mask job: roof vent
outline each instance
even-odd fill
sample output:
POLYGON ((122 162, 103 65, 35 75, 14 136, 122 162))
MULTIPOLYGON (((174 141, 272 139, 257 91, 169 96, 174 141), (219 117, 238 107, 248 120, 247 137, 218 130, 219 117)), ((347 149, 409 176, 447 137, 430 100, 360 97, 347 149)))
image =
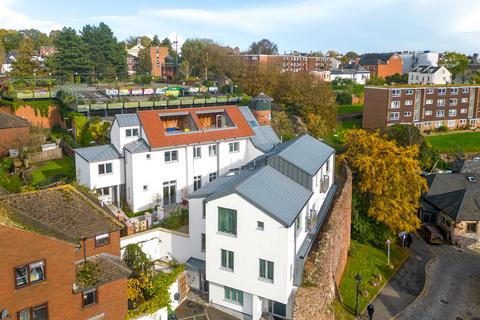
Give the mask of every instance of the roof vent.
POLYGON ((467 176, 468 181, 472 183, 476 183, 476 177, 474 176, 467 176))

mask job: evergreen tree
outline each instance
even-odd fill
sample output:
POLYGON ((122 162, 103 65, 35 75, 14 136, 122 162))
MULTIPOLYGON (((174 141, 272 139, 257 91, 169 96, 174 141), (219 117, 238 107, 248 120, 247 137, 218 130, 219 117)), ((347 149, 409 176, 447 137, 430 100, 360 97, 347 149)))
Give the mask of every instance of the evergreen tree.
POLYGON ((86 79, 88 74, 92 69, 91 63, 87 54, 87 49, 82 39, 73 28, 68 28, 64 27, 61 32, 57 35, 54 43, 57 51, 52 57, 50 66, 56 74, 65 75, 71 77, 76 73, 80 74, 84 80, 86 79))
POLYGON ((139 49, 138 57, 138 61, 137 74, 144 75, 151 72, 152 66, 152 65, 149 52, 149 48, 145 48, 140 50, 139 49))
POLYGON ((12 70, 11 75, 16 76, 32 76, 38 66, 37 62, 32 60, 34 52, 34 44, 32 39, 28 38, 24 38, 21 43, 18 54, 15 61, 12 64, 12 70))
POLYGON ((166 38, 162 40, 161 45, 168 47, 170 57, 171 56, 176 61, 178 61, 178 55, 174 48, 173 47, 172 43, 168 37, 166 37, 166 38))
POLYGON ((154 37, 152 41, 151 42, 151 46, 158 46, 160 45, 160 41, 158 36, 156 35, 154 35, 154 37))

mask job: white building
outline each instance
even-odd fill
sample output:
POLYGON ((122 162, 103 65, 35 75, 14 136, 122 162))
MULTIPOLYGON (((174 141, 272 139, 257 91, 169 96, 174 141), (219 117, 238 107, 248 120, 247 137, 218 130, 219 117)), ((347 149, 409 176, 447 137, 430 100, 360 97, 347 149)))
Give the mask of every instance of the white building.
POLYGON ((105 198, 119 205, 122 198, 134 213, 160 205, 166 206, 186 200, 188 194, 208 183, 230 170, 238 168, 267 151, 280 142, 270 126, 259 126, 248 107, 223 106, 219 107, 187 108, 183 109, 142 111, 135 114, 116 115, 110 131, 111 144, 107 145, 76 149, 75 159, 76 163, 76 176, 79 183, 97 191, 105 198))
POLYGON ((414 68, 418 66, 429 66, 438 67, 439 53, 427 51, 415 52, 409 51, 411 52, 407 52, 399 53, 403 61, 402 74, 409 73, 414 68))
POLYGON ((370 79, 370 72, 361 66, 357 64, 358 65, 348 65, 344 67, 346 68, 340 69, 332 69, 330 77, 331 81, 339 79, 350 79, 354 81, 359 84, 365 84, 368 79, 370 79))
POLYGON ((302 282, 304 261, 329 209, 336 190, 334 183, 334 150, 322 142, 305 134, 294 140, 279 145, 271 151, 249 163, 239 171, 225 174, 217 180, 190 194, 189 214, 192 257, 186 263, 189 286, 209 293, 209 301, 217 307, 245 319, 257 320, 265 313, 270 313, 282 318, 291 319, 295 292, 302 282))
POLYGON ((451 72, 443 66, 438 67, 426 66, 418 66, 413 69, 408 74, 408 84, 450 84, 452 80, 451 72))

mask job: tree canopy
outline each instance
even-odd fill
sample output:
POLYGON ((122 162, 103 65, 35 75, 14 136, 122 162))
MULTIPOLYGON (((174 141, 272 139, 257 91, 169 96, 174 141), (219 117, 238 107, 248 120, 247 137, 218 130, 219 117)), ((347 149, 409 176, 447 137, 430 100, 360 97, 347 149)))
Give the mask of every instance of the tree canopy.
POLYGON ((16 60, 12 63, 12 67, 11 76, 24 76, 31 77, 34 73, 38 67, 38 63, 32 59, 34 52, 34 43, 32 39, 28 38, 24 38, 21 42, 21 44, 16 60))
POLYGON ((249 48, 248 53, 253 54, 261 54, 274 55, 278 54, 278 46, 273 42, 267 39, 263 39, 252 43, 249 48))
POLYGON ((439 60, 439 65, 445 66, 452 74, 452 79, 459 75, 463 75, 468 67, 469 61, 468 57, 463 54, 455 52, 445 52, 439 60))

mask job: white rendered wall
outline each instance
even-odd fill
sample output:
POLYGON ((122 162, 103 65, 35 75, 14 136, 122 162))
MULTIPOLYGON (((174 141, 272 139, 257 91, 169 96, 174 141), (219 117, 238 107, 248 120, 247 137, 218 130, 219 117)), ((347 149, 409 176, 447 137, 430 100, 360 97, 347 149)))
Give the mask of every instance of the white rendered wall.
POLYGON ((90 188, 90 175, 91 175, 89 163, 86 160, 75 153, 75 159, 76 179, 79 184, 87 187, 90 188))
POLYGON ((224 299, 224 288, 222 284, 215 283, 213 282, 209 282, 209 300, 215 304, 247 315, 252 315, 252 295, 244 291, 243 296, 243 306, 233 302, 230 302, 224 299))

